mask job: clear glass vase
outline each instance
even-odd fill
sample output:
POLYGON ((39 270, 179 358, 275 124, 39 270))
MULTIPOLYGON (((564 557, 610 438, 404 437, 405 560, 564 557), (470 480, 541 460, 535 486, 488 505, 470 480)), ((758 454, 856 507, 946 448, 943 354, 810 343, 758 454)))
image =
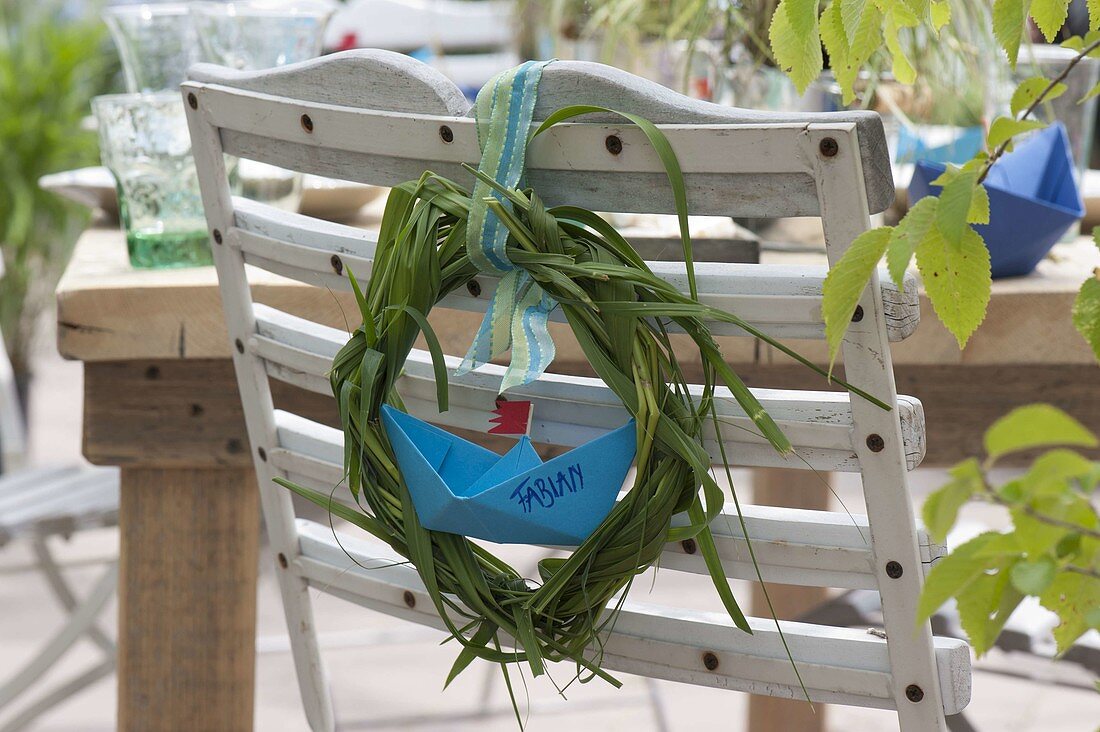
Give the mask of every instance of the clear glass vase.
MULTIPOLYGON (((195 2, 190 5, 192 19, 198 38, 201 60, 242 70, 277 67, 314 58, 321 53, 325 27, 331 14, 329 5, 317 2, 284 2, 254 0, 245 2, 195 2)), ((302 174, 260 162, 240 159, 237 169, 241 191, 247 197, 287 210, 297 210, 301 197, 302 174)))
POLYGON ((155 93, 107 95, 94 98, 92 104, 97 121, 102 162, 110 169, 116 180, 120 215, 126 235, 131 265, 140 268, 161 268, 209 265, 212 261, 196 170, 181 97, 175 90, 155 93))
POLYGON ((185 3, 144 3, 125 5, 115 5, 104 9, 103 17, 120 55, 127 91, 133 93, 177 90, 185 78, 188 67, 198 59, 198 45, 188 7, 185 3))

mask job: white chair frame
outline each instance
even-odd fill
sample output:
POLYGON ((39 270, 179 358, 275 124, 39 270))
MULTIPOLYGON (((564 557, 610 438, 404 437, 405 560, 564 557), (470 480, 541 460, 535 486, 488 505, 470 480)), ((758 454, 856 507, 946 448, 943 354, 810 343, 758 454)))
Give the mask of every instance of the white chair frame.
MULTIPOLYGON (((245 157, 316 174, 389 186, 429 171, 465 180, 459 164, 480 158, 474 122, 459 91, 438 73, 397 54, 361 49, 267 72, 240 72, 204 65, 192 67, 184 95, 236 369, 307 716, 314 730, 331 730, 335 723, 316 638, 309 587, 418 623, 440 625, 415 571, 365 539, 346 537, 337 545, 328 527, 295 518, 290 494, 271 482, 276 475, 328 490, 343 477, 341 432, 273 408, 269 377, 328 394, 327 369, 347 334, 253 303, 245 265, 257 266, 315 285, 347 290, 344 267, 367 279, 375 244, 367 231, 319 221, 231 197, 223 155, 245 157)), ((920 402, 896 393, 888 343, 910 334, 919 318, 914 284, 900 292, 874 277, 861 298, 862 318, 852 324, 842 350, 848 380, 893 406, 891 412, 836 392, 755 390, 803 458, 789 461, 772 452, 731 399, 721 403, 731 425, 707 440, 712 456, 721 438, 740 466, 778 466, 860 472, 868 516, 745 506, 744 517, 766 580, 804 585, 878 589, 882 596, 886 639, 862 631, 783 622, 793 656, 814 701, 896 709, 902 730, 938 730, 970 700, 970 654, 965 642, 932 637, 929 625, 915 626, 915 611, 925 569, 945 551, 916 527, 906 475, 923 457, 924 427, 920 402)), ((880 120, 873 113, 771 115, 698 103, 615 69, 595 64, 559 61, 544 71, 536 119, 567 103, 599 104, 646 116, 663 127, 681 162, 693 214, 822 217, 830 265, 892 200, 893 188, 880 120)), ((772 620, 752 618, 753 636, 738 632, 724 615, 628 603, 605 646, 605 667, 627 673, 791 698, 802 695, 772 620)), ((672 213, 672 199, 660 163, 639 131, 611 117, 557 127, 530 145, 527 178, 549 205, 567 201, 598 210, 672 213), (604 147, 609 134, 620 137, 623 151, 614 155, 604 147)), ((820 338, 823 268, 709 263, 698 267, 701 299, 734 312, 778 337, 820 338)), ((599 380, 551 375, 513 394, 536 402, 532 439, 571 447, 624 422, 624 409, 599 380)), ((411 412, 444 425, 485 430, 503 370, 492 366, 451 381, 451 410, 437 413, 428 354, 414 350, 399 387, 411 412)), ((729 577, 755 579, 737 521, 718 521, 713 526, 729 577)), ((664 568, 706 574, 690 545, 672 544, 661 561, 664 568)), ((483 311, 494 281, 480 276, 481 295, 454 293, 439 306, 483 311)), ((683 263, 654 263, 655 272, 686 287, 683 263)), ((714 324, 718 335, 745 335, 735 328, 714 324)))
MULTIPOLYGON (((119 494, 119 471, 113 468, 61 467, 25 468, 27 443, 24 419, 11 362, 0 332, 0 446, 3 474, 0 478, 0 548, 16 537, 28 539, 38 567, 57 603, 67 615, 66 623, 29 659, 17 668, 0 667, 0 713, 17 707, 16 712, 0 720, 0 732, 18 732, 69 697, 114 672, 116 664, 115 642, 97 623, 116 591, 118 570, 117 562, 111 560, 84 597, 74 590, 50 547, 51 536, 68 537, 80 529, 117 525, 119 494), (62 681, 25 704, 40 679, 58 663, 76 642, 85 637, 99 648, 101 658, 81 672, 62 681)), ((0 260, 0 277, 4 271, 0 260)))

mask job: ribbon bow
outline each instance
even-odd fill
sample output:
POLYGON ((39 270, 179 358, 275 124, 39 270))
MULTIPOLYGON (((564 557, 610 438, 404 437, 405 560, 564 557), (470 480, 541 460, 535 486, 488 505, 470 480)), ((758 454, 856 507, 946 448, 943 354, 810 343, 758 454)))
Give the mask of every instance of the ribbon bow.
MULTIPOLYGON (((510 361, 499 391, 536 381, 554 359, 555 347, 547 327, 549 313, 558 305, 525 271, 508 260, 506 249, 508 230, 498 217, 490 211, 486 199, 491 196, 503 202, 502 196, 487 183, 479 179, 474 184, 467 226, 467 249, 470 259, 480 272, 501 276, 500 281, 473 341, 456 375, 465 374, 511 349, 510 361)), ((478 170, 508 189, 517 187, 523 176, 526 149, 542 70, 549 62, 529 62, 500 73, 480 90, 475 103, 479 142, 482 154, 478 170)))

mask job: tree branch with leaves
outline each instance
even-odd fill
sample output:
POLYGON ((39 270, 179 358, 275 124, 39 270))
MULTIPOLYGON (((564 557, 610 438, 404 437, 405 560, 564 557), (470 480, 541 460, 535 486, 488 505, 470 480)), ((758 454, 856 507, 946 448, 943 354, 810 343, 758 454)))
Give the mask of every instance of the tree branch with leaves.
MULTIPOLYGON (((987 502, 1006 509, 1012 521, 1009 529, 982 533, 953 550, 930 571, 918 611, 922 623, 947 600, 955 598, 963 627, 979 655, 991 647, 1013 611, 1026 596, 1034 596, 1062 620, 1053 633, 1061 653, 1089 629, 1100 628, 1100 517, 1092 500, 1100 481, 1100 465, 1076 450, 1098 447, 1098 438, 1077 421, 1052 406, 1039 404, 1016 409, 992 425, 985 435, 985 459, 971 458, 950 469, 950 481, 927 499, 923 509, 925 524, 935 540, 943 541, 956 524, 960 509, 969 502, 987 502), (997 486, 989 472, 1004 456, 1045 448, 1023 473, 997 486)), ((1046 126, 1033 116, 1042 105, 1068 92, 1066 78, 1085 58, 1100 58, 1100 0, 1089 0, 1089 33, 1062 43, 1076 54, 1055 77, 1034 76, 1019 84, 1011 98, 1010 115, 995 118, 987 130, 986 149, 961 166, 951 166, 933 184, 943 187, 938 197, 922 197, 895 226, 875 228, 858 237, 828 275, 824 285, 823 311, 831 361, 835 359, 857 304, 881 260, 885 259, 890 278, 901 288, 906 270, 915 262, 935 313, 963 348, 984 319, 992 290, 990 256, 976 225, 990 223, 989 196, 983 183, 992 166, 1008 151, 1019 136, 1046 126)), ((886 56, 895 78, 906 85, 918 80, 913 61, 905 55, 907 34, 941 34, 952 18, 948 0, 781 0, 771 22, 770 37, 776 61, 802 91, 822 72, 824 47, 847 103, 854 98, 857 77, 875 57, 886 56)), ((992 33, 1013 70, 1031 20, 1047 40, 1053 40, 1067 20, 1070 0, 992 0, 992 33)), ((1073 323, 1100 360, 1100 268, 1081 287, 1073 312, 1073 323)), ((1079 102, 1100 94, 1099 84, 1079 102)))

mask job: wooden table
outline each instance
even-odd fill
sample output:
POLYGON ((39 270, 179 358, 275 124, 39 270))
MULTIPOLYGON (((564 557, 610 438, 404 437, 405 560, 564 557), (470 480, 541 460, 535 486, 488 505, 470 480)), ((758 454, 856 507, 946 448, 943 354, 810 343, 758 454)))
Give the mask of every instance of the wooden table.
MULTIPOLYGON (((251 728, 253 707, 255 607, 259 541, 257 494, 213 268, 135 272, 128 267, 120 232, 92 228, 81 239, 58 289, 59 349, 65 357, 85 362, 84 453, 92 462, 122 467, 119 669, 119 727, 126 730, 185 729, 243 730, 251 728)), ((1069 322, 1075 290, 1100 259, 1091 243, 1058 246, 1059 261, 1044 262, 1034 277, 996 282, 988 319, 962 355, 923 301, 924 322, 913 337, 893 349, 900 391, 922 399, 929 428, 927 463, 943 465, 980 452, 982 429, 1013 406, 1041 400, 1054 403, 1100 431, 1100 370, 1069 322)), ((338 327, 356 310, 349 297, 328 294, 272 275, 257 273, 255 299, 283 310, 338 327)), ((826 388, 822 381, 744 338, 723 345, 727 357, 751 385, 826 388)), ((463 353, 479 316, 465 313, 436 326, 449 353, 463 353)), ((332 422, 331 402, 287 388, 276 388, 275 401, 332 422)), ((569 332, 558 327, 556 369, 577 373, 589 370, 569 332)), ((779 258, 823 261, 823 255, 764 253, 765 262, 779 258)), ((822 343, 795 343, 806 354, 823 360, 822 343)))

